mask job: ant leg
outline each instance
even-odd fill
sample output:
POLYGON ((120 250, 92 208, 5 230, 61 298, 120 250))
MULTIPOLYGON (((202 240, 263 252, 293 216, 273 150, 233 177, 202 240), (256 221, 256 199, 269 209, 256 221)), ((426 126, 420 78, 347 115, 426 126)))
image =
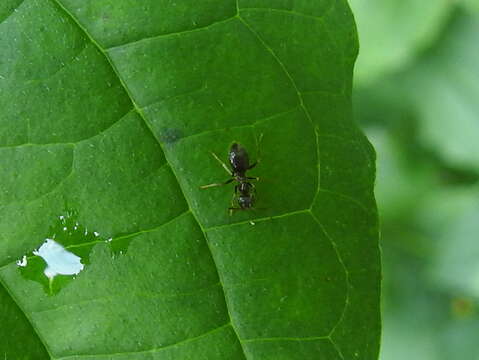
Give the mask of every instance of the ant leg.
POLYGON ((214 183, 206 185, 200 186, 201 189, 205 189, 207 188, 221 186, 231 183, 233 180, 234 182, 234 178, 233 178, 221 183, 214 183))
POLYGON ((261 179, 258 177, 245 177, 250 180, 254 180, 258 181, 261 179))
POLYGON ((233 174, 232 172, 228 167, 215 153, 211 152, 212 156, 218 161, 227 172, 229 175, 233 176, 233 174))
POLYGON ((231 207, 229 209, 229 215, 232 216, 234 207, 234 203, 236 198, 237 198, 238 189, 238 185, 235 185, 235 190, 232 197, 231 202, 231 207))

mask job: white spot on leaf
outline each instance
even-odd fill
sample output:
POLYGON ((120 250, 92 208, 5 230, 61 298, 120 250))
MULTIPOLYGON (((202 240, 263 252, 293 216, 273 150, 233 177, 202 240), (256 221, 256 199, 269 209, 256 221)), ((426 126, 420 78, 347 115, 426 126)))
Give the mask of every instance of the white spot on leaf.
POLYGON ((48 265, 43 272, 47 277, 51 279, 57 275, 76 275, 84 269, 84 266, 81 262, 81 258, 65 249, 62 245, 51 239, 47 239, 38 250, 33 251, 34 255, 42 257, 48 265))
POLYGON ((17 261, 16 263, 18 266, 25 267, 27 264, 27 257, 24 255, 22 259, 17 261))

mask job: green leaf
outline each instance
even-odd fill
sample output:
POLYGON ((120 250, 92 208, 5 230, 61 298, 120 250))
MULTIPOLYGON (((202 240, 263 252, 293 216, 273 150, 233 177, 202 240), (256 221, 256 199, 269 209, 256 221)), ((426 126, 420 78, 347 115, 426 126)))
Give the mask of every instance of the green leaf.
POLYGON ((385 75, 400 70, 414 60, 418 54, 434 42, 443 28, 455 4, 448 0, 427 1, 405 0, 349 0, 358 24, 358 29, 361 45, 361 49, 355 73, 357 83, 363 85, 379 80, 385 75))
POLYGON ((28 320, 13 299, 3 286, 0 286, 0 306, 1 304, 0 321, 1 327, 0 334, 3 336, 0 342, 1 348, 0 354, 6 359, 30 360, 31 359, 47 359, 48 357, 44 347, 39 338, 35 334, 28 320))
POLYGON ((377 359, 379 339, 379 263, 377 217, 373 193, 375 152, 351 119, 351 77, 358 46, 353 20, 346 1, 271 1, 249 0, 157 1, 27 0, 2 3, 0 31, 0 129, 0 280, 5 292, 0 298, 12 325, 16 315, 29 347, 22 350, 6 325, 1 327, 0 346, 7 359, 200 359, 377 359), (200 189, 201 185, 225 180, 229 177, 209 152, 225 160, 230 144, 236 140, 245 146, 253 160, 262 160, 250 173, 258 177, 256 210, 227 214, 234 186, 200 189), (84 266, 67 274, 42 255, 44 242, 56 241, 59 254, 69 253, 73 263, 84 266))

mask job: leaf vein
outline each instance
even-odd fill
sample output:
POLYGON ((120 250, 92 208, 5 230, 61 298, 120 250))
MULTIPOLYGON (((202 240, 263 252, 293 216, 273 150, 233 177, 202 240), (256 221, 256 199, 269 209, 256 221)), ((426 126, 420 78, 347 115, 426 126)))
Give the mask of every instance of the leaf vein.
POLYGON ((37 201, 53 193, 73 175, 74 171, 74 147, 72 150, 70 167, 67 174, 56 184, 49 190, 42 194, 32 199, 28 199, 26 202, 20 201, 14 201, 7 203, 3 204, 0 208, 1 209, 3 209, 9 206, 16 205, 23 205, 25 206, 37 201))
POLYGON ((234 16, 214 22, 202 27, 181 31, 171 33, 167 33, 146 37, 141 39, 126 43, 104 49, 108 52, 113 50, 115 51, 119 49, 125 48, 138 45, 140 43, 171 37, 185 35, 206 30, 210 29, 212 27, 222 24, 230 22, 237 17, 235 14, 234 16))
POLYGON ((216 282, 207 286, 187 292, 167 293, 143 292, 134 292, 126 294, 118 294, 94 298, 76 302, 74 303, 69 303, 57 306, 57 307, 41 309, 41 310, 32 312, 35 314, 39 314, 58 311, 64 308, 70 308, 84 304, 88 304, 98 302, 105 302, 117 298, 122 298, 129 297, 134 298, 157 299, 164 299, 180 297, 184 297, 195 296, 202 292, 209 291, 214 288, 220 286, 220 282, 216 282))
MULTIPOLYGON (((285 65, 272 49, 265 41, 240 15, 239 18, 240 20, 249 31, 255 36, 265 49, 266 51, 270 53, 281 68, 290 81, 297 94, 301 107, 310 123, 313 131, 316 131, 316 127, 314 122, 309 112, 304 103, 302 95, 294 79, 287 69, 285 65)), ((320 155, 319 138, 317 135, 315 138, 317 151, 316 155, 317 157, 316 161, 317 167, 317 186, 319 189, 320 183, 320 155)))
POLYGON ((366 208, 361 202, 348 195, 338 192, 322 188, 320 188, 319 187, 318 192, 328 193, 336 196, 341 197, 350 201, 359 206, 364 212, 368 214, 372 212, 366 208))
POLYGON ((128 352, 123 352, 107 354, 94 354, 76 355, 72 355, 54 359, 56 360, 60 360, 77 359, 81 358, 83 359, 92 357, 96 358, 103 357, 110 357, 132 355, 152 353, 155 353, 186 344, 206 337, 212 334, 219 332, 227 327, 231 326, 231 323, 227 323, 215 328, 195 337, 189 338, 173 344, 155 348, 148 350, 128 352))
POLYGON ((10 13, 9 13, 0 21, 0 25, 1 25, 9 19, 14 13, 18 11, 18 10, 22 5, 25 1, 26 0, 22 0, 16 7, 12 9, 10 13))
POLYGON ((318 16, 312 15, 307 14, 293 10, 280 9, 274 8, 265 8, 249 7, 248 7, 241 8, 241 11, 252 11, 273 12, 284 13, 290 15, 302 17, 311 19, 316 20, 322 20, 329 10, 325 12, 322 16, 318 16))
POLYGON ((298 214, 308 213, 311 210, 307 209, 303 209, 301 210, 293 211, 278 215, 265 217, 261 218, 251 219, 253 220, 247 220, 229 224, 225 224, 213 226, 205 229, 206 232, 212 231, 223 228, 227 228, 247 224, 251 224, 251 222, 255 223, 278 219, 291 216, 298 214))
POLYGON ((337 258, 344 270, 346 278, 346 294, 344 306, 341 314, 336 324, 332 328, 327 337, 331 337, 331 336, 342 321, 345 315, 347 309, 349 305, 350 297, 350 292, 349 290, 351 286, 350 273, 346 265, 343 260, 338 247, 336 243, 329 234, 326 230, 324 226, 313 212, 310 209, 310 215, 317 223, 322 230, 326 237, 328 238, 336 253, 337 258))
MULTIPOLYGON (((144 234, 149 233, 156 231, 165 226, 175 221, 189 213, 191 213, 189 209, 184 212, 176 216, 162 224, 150 229, 143 230, 133 233, 124 235, 117 237, 113 237, 110 242, 116 242, 114 241, 122 240, 134 237, 144 234)), ((93 241, 85 243, 78 244, 65 246, 65 249, 71 249, 80 248, 97 244, 101 243, 105 243, 105 240, 96 240, 98 241, 93 241)), ((0 267, 0 269, 7 267, 11 265, 17 261, 12 262, 4 265, 0 267)), ((37 256, 33 255, 27 257, 27 261, 34 258, 37 256)), ((165 162, 165 166, 167 165, 165 162)))
POLYGON ((65 145, 69 145, 74 146, 82 142, 86 142, 107 132, 121 121, 128 115, 136 110, 133 108, 131 108, 117 120, 110 124, 99 132, 87 138, 81 139, 77 141, 73 142, 64 142, 42 143, 37 143, 27 142, 22 144, 5 146, 0 146, 0 151, 3 149, 17 149, 25 147, 46 146, 65 145))
POLYGON ((185 136, 179 139, 179 141, 196 137, 203 136, 207 134, 224 131, 228 129, 239 129, 243 128, 254 127, 257 125, 262 123, 290 113, 292 113, 300 108, 299 106, 294 107, 294 108, 278 113, 256 120, 252 123, 225 128, 221 128, 208 130, 193 134, 185 136))
POLYGON ((344 356, 343 356, 342 352, 339 347, 334 340, 330 337, 328 337, 329 340, 333 346, 335 350, 338 354, 342 360, 344 360, 344 356))
POLYGON ((87 43, 85 42, 81 48, 76 54, 72 55, 71 59, 64 63, 62 62, 58 68, 53 72, 46 77, 44 78, 31 79, 26 81, 24 86, 20 89, 26 88, 33 85, 44 83, 53 78, 71 65, 76 59, 76 58, 86 50, 87 50, 87 43))
POLYGON ((245 343, 254 342, 260 342, 281 341, 294 341, 298 342, 305 341, 328 340, 330 336, 318 336, 314 337, 305 337, 301 338, 289 337, 279 337, 261 338, 245 339, 241 341, 245 343))

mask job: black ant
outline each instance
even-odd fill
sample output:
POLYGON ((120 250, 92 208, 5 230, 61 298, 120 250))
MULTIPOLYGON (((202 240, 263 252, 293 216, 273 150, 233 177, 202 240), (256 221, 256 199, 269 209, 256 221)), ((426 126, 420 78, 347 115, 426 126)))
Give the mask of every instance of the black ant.
MULTIPOLYGON (((246 176, 247 171, 254 168, 259 162, 259 159, 251 165, 249 161, 249 156, 245 148, 240 143, 233 143, 230 148, 229 155, 229 161, 231 169, 214 153, 212 153, 213 157, 219 162, 232 178, 222 183, 217 183, 201 186, 202 189, 213 187, 226 185, 236 180, 239 184, 235 185, 235 190, 229 210, 231 215, 235 210, 243 210, 254 209, 253 206, 255 202, 255 186, 248 180, 259 180, 259 178, 246 176), (238 206, 239 207, 235 207, 235 200, 238 206)), ((261 133, 259 142, 261 142, 262 136, 261 133)))

